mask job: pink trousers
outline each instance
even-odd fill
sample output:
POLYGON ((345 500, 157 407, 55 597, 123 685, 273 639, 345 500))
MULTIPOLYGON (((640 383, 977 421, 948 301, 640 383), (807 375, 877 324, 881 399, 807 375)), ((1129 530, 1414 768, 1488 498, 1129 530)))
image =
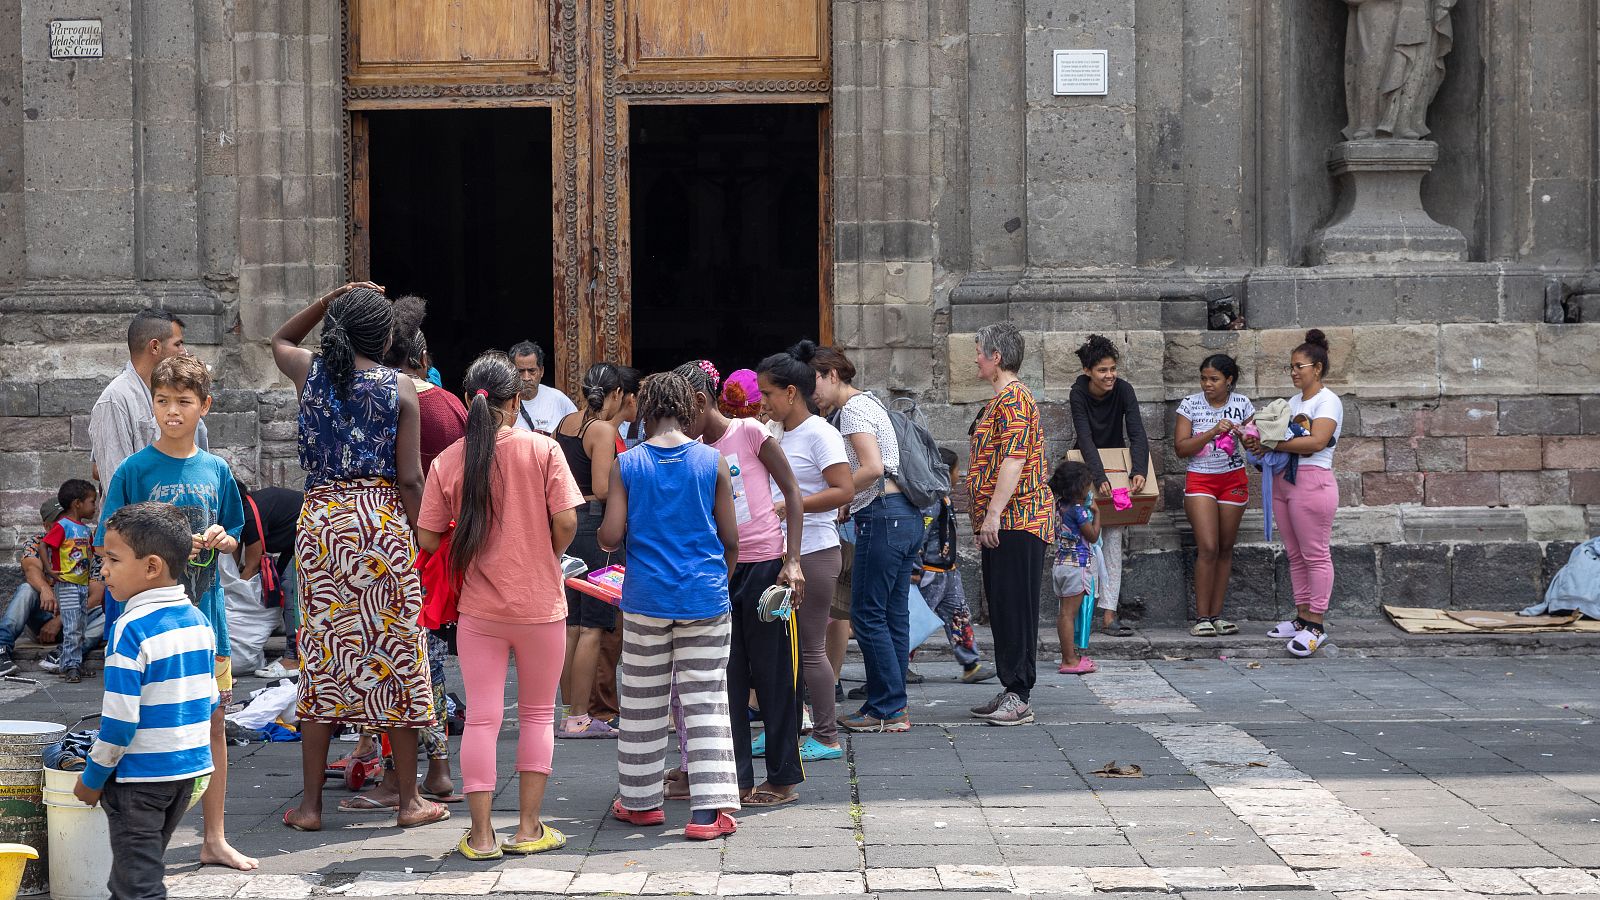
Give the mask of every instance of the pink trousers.
POLYGON ((464 794, 495 790, 497 769, 496 748, 503 720, 509 656, 515 654, 517 661, 517 696, 519 731, 516 771, 551 773, 554 743, 554 703, 565 650, 565 620, 532 625, 514 625, 483 620, 464 614, 459 617, 457 646, 466 695, 467 713, 460 755, 464 794))
POLYGON ((1302 464, 1298 467, 1296 483, 1290 484, 1279 474, 1273 481, 1273 516, 1287 554, 1295 604, 1319 615, 1328 611, 1334 581, 1334 572, 1330 549, 1332 525, 1339 500, 1337 483, 1331 470, 1302 464))

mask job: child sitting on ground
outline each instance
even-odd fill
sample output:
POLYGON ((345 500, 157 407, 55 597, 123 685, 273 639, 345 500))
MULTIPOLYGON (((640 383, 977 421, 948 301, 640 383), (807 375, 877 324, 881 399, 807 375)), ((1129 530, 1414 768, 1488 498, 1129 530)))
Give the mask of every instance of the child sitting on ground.
POLYGON ((112 594, 125 600, 108 644, 103 709, 99 733, 73 794, 89 806, 105 801, 113 860, 108 886, 111 897, 166 898, 163 858, 174 831, 190 805, 196 779, 213 771, 209 722, 219 700, 212 669, 216 646, 212 628, 189 598, 178 577, 188 566, 192 537, 186 515, 167 503, 142 502, 122 507, 104 524, 102 577, 112 594))
POLYGON ((1080 652, 1076 639, 1076 626, 1085 594, 1089 591, 1092 577, 1090 568, 1094 558, 1093 543, 1099 539, 1100 527, 1095 519, 1092 476, 1087 466, 1081 462, 1065 461, 1052 474, 1049 485, 1057 500, 1056 547, 1052 572, 1054 591, 1060 599, 1057 627, 1062 656, 1059 674, 1089 675, 1097 670, 1096 662, 1080 652))

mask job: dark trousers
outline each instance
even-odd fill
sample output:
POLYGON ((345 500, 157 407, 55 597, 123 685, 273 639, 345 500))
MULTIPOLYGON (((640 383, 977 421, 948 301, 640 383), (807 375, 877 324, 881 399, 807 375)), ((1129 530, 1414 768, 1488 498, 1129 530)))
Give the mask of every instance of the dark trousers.
POLYGON ((162 900, 166 899, 164 855, 175 830, 187 810, 194 785, 194 778, 170 782, 119 782, 114 779, 106 784, 101 802, 107 814, 113 863, 108 885, 111 900, 162 900))
POLYGON ((981 549, 981 572, 989 607, 996 670, 1004 689, 1028 702, 1036 680, 1039 615, 1046 543, 1029 532, 1014 530, 1000 530, 998 547, 981 549))
POLYGON ((757 612, 761 594, 775 583, 781 568, 781 560, 737 564, 730 579, 731 621, 731 645, 727 676, 729 706, 738 781, 741 791, 755 787, 750 723, 747 711, 749 690, 754 689, 766 731, 766 782, 779 787, 797 784, 805 780, 799 752, 800 703, 797 686, 798 674, 797 642, 794 636, 797 623, 780 619, 762 623, 757 612))

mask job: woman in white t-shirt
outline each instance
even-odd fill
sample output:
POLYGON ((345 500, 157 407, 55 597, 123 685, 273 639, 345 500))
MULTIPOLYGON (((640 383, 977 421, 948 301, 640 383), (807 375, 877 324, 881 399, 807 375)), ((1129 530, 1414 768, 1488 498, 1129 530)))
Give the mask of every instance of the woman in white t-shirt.
POLYGON ((1239 626, 1220 617, 1231 573, 1232 554, 1243 513, 1249 499, 1249 486, 1239 429, 1253 419, 1255 411, 1249 399, 1233 391, 1239 373, 1236 361, 1226 354, 1214 354, 1200 364, 1201 391, 1185 398, 1178 407, 1173 446, 1178 457, 1188 459, 1184 501, 1185 511, 1191 525, 1197 550, 1194 583, 1198 621, 1191 628, 1192 635, 1205 637, 1236 634, 1239 626))
POLYGON ((854 497, 848 507, 856 534, 851 584, 851 626, 866 668, 866 702, 858 713, 839 717, 839 726, 846 731, 905 732, 910 730, 905 677, 909 656, 909 583, 925 528, 923 515, 902 493, 896 481, 900 467, 899 447, 891 419, 882 402, 852 386, 856 368, 842 352, 803 341, 791 351, 800 361, 809 363, 816 372, 815 401, 823 411, 837 411, 839 431, 844 435, 854 497))
MULTIPOLYGON (((804 577, 804 595, 796 600, 803 677, 810 696, 814 727, 799 751, 804 762, 841 758, 834 687, 837 678, 826 647, 830 608, 843 563, 836 518, 837 510, 852 501, 851 471, 843 435, 809 409, 816 382, 815 369, 786 351, 763 359, 756 370, 762 405, 771 422, 782 426, 779 442, 802 492, 804 517, 800 562, 804 577)), ((781 504, 775 509, 781 520, 785 510, 781 504)))
MULTIPOLYGON (((1334 447, 1342 430, 1343 408, 1339 396, 1322 385, 1329 368, 1329 344, 1323 332, 1313 328, 1291 355, 1289 371, 1298 393, 1288 399, 1291 421, 1309 430, 1309 434, 1279 442, 1275 450, 1300 456, 1293 482, 1282 472, 1275 474, 1272 489, 1273 516, 1285 547, 1297 611, 1296 618, 1280 623, 1268 636, 1290 639, 1286 649, 1296 657, 1310 657, 1325 639, 1325 619, 1335 578, 1331 555, 1331 530, 1340 495, 1332 470, 1334 447)), ((1260 453, 1260 441, 1247 435, 1245 443, 1252 452, 1260 453)))

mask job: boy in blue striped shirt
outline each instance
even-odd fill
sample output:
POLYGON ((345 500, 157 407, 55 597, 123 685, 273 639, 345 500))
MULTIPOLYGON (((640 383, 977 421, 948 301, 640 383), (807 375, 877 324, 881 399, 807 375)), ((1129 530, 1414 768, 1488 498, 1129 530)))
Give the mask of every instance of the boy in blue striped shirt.
POLYGON ((100 733, 73 793, 89 806, 103 802, 108 816, 113 865, 108 887, 113 900, 161 900, 166 897, 164 854, 177 825, 189 807, 196 779, 212 772, 211 719, 219 698, 214 677, 215 639, 211 625, 191 601, 177 577, 187 567, 193 541, 188 517, 170 503, 142 502, 121 507, 105 524, 102 573, 107 590, 127 600, 108 641, 104 673, 105 692, 100 733))

